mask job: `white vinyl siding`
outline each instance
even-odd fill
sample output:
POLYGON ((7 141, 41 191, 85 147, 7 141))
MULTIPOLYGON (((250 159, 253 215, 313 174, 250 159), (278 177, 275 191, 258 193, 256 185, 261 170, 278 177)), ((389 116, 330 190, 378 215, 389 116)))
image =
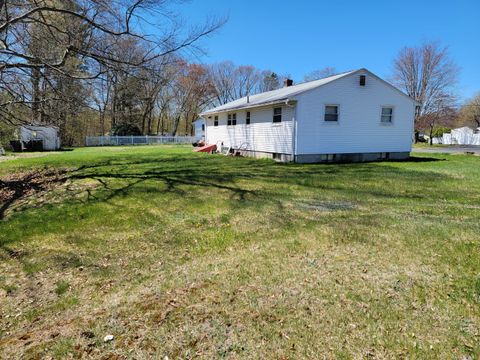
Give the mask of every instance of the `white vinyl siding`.
POLYGON ((243 148, 249 150, 271 153, 288 154, 292 154, 293 132, 293 123, 294 109, 289 107, 282 107, 282 123, 272 123, 273 107, 249 109, 251 121, 250 125, 246 125, 246 112, 237 112, 237 126, 227 126, 228 115, 225 113, 219 114, 219 127, 212 126, 213 120, 207 121, 208 126, 206 142, 210 144, 217 144, 223 142, 225 146, 232 146, 235 148, 243 148))
POLYGON ((297 103, 296 115, 297 121, 296 135, 297 139, 296 154, 324 154, 390 152, 410 152, 412 147, 414 109, 415 105, 414 101, 403 95, 387 84, 367 73, 366 86, 359 86, 359 76, 348 76, 320 87, 301 94, 296 97, 297 103), (324 121, 325 105, 339 105, 339 122, 324 121), (394 121, 386 126, 380 121, 381 107, 390 107, 394 109, 393 115, 394 121), (319 122, 319 115, 323 117, 319 122))

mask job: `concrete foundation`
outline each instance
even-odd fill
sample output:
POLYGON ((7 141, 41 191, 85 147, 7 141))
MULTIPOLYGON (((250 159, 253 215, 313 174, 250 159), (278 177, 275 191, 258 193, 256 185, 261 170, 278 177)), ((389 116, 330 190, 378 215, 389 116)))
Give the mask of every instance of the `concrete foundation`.
POLYGON ((410 157, 410 152, 379 152, 377 153, 359 153, 337 154, 319 154, 297 155, 295 158, 295 162, 300 163, 331 163, 354 162, 367 162, 387 160, 404 160, 410 157))
POLYGON ((365 153, 332 154, 312 154, 296 155, 295 158, 290 154, 273 153, 247 150, 239 151, 240 155, 249 157, 260 158, 267 158, 282 162, 290 162, 294 161, 298 163, 331 163, 354 162, 367 162, 387 160, 407 160, 410 156, 410 152, 387 152, 365 153))
POLYGON ((273 153, 267 152, 256 151, 246 150, 240 150, 242 151, 235 150, 239 152, 241 156, 251 157, 260 159, 263 158, 273 159, 273 160, 281 162, 292 162, 293 158, 292 154, 273 153))

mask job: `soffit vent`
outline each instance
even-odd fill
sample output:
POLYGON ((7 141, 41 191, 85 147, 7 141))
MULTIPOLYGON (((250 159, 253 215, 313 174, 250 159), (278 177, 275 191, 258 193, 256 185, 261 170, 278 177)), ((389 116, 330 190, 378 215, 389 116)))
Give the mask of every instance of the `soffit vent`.
POLYGON ((366 75, 360 75, 359 81, 359 85, 362 86, 366 86, 366 75))

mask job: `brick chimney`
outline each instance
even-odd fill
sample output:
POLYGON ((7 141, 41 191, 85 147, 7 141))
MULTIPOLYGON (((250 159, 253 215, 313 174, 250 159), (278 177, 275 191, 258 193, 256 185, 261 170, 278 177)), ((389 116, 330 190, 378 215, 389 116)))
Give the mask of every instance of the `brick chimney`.
POLYGON ((287 79, 289 78, 285 79, 284 83, 284 87, 289 87, 293 85, 293 80, 291 79, 287 79))

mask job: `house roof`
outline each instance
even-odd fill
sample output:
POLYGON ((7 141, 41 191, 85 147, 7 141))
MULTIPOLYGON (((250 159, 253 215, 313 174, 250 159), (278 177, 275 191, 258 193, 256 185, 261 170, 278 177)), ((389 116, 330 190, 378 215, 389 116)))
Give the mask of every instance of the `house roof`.
POLYGON ((285 101, 294 96, 304 92, 321 86, 356 72, 360 70, 356 70, 343 73, 317 80, 303 83, 300 84, 282 88, 275 90, 249 96, 248 101, 246 96, 242 98, 214 108, 202 113, 201 116, 233 110, 258 106, 263 105, 274 104, 280 102, 285 101))
POLYGON ((200 116, 204 117, 209 115, 228 111, 281 103, 286 101, 299 94, 327 84, 358 72, 366 72, 374 76, 381 81, 395 89, 404 96, 408 96, 392 85, 377 76, 366 69, 360 69, 346 72, 320 79, 271 91, 245 97, 239 99, 203 112, 200 116))

